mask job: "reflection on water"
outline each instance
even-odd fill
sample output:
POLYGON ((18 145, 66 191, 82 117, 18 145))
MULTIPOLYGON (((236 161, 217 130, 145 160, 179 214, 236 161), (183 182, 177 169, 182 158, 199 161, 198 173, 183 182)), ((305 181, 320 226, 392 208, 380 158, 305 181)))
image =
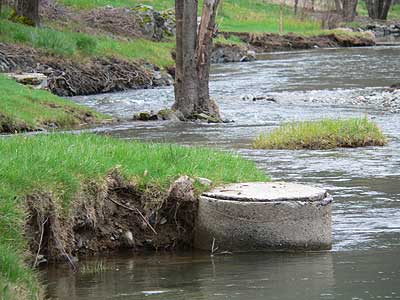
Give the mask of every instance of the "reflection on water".
POLYGON ((287 253, 241 254, 230 256, 219 256, 212 258, 203 253, 170 254, 132 257, 132 255, 122 256, 116 259, 110 258, 105 260, 108 270, 100 274, 72 274, 63 267, 50 268, 48 274, 48 292, 56 299, 82 300, 80 299, 169 299, 174 300, 185 299, 295 299, 302 300, 325 299, 400 299, 400 263, 397 252, 385 251, 347 252, 328 252, 299 254, 287 253))
MULTIPOLYGON (((325 187, 334 195, 333 214, 334 247, 332 252, 301 254, 252 254, 210 259, 206 254, 187 254, 172 256, 127 257, 107 260, 108 272, 94 276, 73 274, 61 269, 49 270, 49 294, 62 299, 294 299, 381 299, 400 298, 400 116, 369 108, 340 105, 321 104, 314 100, 339 97, 346 98, 365 92, 359 88, 388 86, 400 78, 400 48, 359 49, 320 50, 311 52, 271 54, 269 60, 243 64, 215 65, 213 73, 212 94, 218 101, 226 119, 234 119, 234 123, 218 125, 180 124, 164 122, 123 124, 97 130, 120 138, 208 146, 229 151, 237 151, 257 163, 258 167, 271 174, 274 179, 309 183, 325 187), (251 141, 255 136, 286 121, 327 117, 364 116, 373 118, 390 138, 389 145, 381 148, 345 149, 318 151, 251 150, 251 141), (244 101, 240 98, 246 94, 272 94, 279 102, 244 101)), ((82 102, 102 111, 125 117, 142 110, 155 110, 171 105, 173 98, 172 88, 164 88, 76 98, 77 102, 82 102)))

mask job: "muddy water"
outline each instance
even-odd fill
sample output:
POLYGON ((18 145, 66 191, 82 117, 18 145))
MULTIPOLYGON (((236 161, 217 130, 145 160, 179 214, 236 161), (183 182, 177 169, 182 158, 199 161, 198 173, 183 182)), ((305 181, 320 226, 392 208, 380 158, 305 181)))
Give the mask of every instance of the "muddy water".
MULTIPOLYGON (((253 160, 274 179, 309 183, 326 187, 334 196, 334 244, 332 252, 297 254, 247 254, 210 258, 207 253, 188 253, 133 256, 128 254, 115 258, 103 258, 107 271, 97 274, 74 274, 63 267, 51 268, 47 274, 49 294, 56 299, 342 299, 400 299, 400 115, 387 113, 379 109, 357 105, 346 100, 361 94, 377 92, 380 88, 400 81, 400 48, 366 48, 360 49, 317 50, 309 52, 283 53, 266 55, 264 60, 251 63, 214 66, 212 80, 212 95, 217 98, 225 118, 236 122, 222 125, 206 125, 162 123, 130 123, 97 130, 122 138, 195 145, 205 145, 229 151, 236 151, 253 160), (389 145, 382 148, 346 149, 323 151, 279 151, 251 150, 251 140, 261 132, 271 129, 285 121, 326 117, 344 117, 366 115, 378 122, 390 139, 389 145), (278 102, 242 100, 244 95, 266 95, 274 97, 278 102)), ((174 96, 170 87, 156 90, 131 91, 123 93, 77 98, 78 102, 90 105, 102 111, 125 117, 136 111, 157 109, 171 105, 174 96)))

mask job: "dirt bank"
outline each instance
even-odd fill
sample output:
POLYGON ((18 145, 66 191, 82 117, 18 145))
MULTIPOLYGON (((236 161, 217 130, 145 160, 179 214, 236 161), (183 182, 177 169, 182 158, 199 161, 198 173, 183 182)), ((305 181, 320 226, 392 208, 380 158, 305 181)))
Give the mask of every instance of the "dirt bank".
POLYGON ((357 36, 353 35, 332 33, 315 36, 306 36, 291 34, 282 35, 270 33, 257 34, 244 32, 222 32, 221 35, 228 39, 232 36, 236 36, 249 45, 255 52, 264 52, 279 51, 321 48, 344 47, 352 47, 373 46, 375 45, 375 41, 373 37, 368 35, 362 36, 357 36))
POLYGON ((79 60, 50 55, 42 51, 34 49, 29 47, 4 43, 0 43, 0 72, 31 72, 42 73, 48 76, 48 89, 55 94, 62 96, 69 96, 95 94, 129 89, 150 88, 162 85, 167 85, 172 84, 172 77, 165 72, 161 72, 156 66, 139 62, 132 62, 117 58, 106 57, 100 58, 88 58, 79 60))
POLYGON ((194 221, 197 208, 197 200, 192 182, 188 177, 182 177, 173 183, 167 192, 161 192, 159 188, 149 186, 144 190, 140 189, 135 183, 126 181, 120 174, 119 169, 113 169, 101 183, 89 182, 84 184, 75 199, 71 208, 67 211, 57 205, 53 194, 41 192, 34 193, 27 197, 27 202, 29 217, 26 226, 25 233, 29 242, 32 260, 36 266, 40 261, 62 260, 72 263, 80 255, 90 255, 111 252, 123 249, 141 250, 145 249, 158 250, 169 250, 188 247, 192 246, 194 221))

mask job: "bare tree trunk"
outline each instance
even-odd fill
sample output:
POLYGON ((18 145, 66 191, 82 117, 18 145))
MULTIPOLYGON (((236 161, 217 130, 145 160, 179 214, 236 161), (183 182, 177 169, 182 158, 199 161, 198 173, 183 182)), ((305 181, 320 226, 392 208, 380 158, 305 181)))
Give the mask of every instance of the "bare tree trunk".
POLYGON ((294 0, 294 14, 297 15, 298 9, 298 4, 299 0, 294 0))
POLYGON ((219 119, 219 112, 217 107, 214 102, 210 99, 209 92, 209 82, 210 60, 212 45, 212 40, 215 28, 215 21, 219 0, 204 0, 203 13, 201 23, 197 32, 197 22, 198 0, 176 0, 176 20, 177 24, 176 31, 176 70, 175 93, 175 102, 172 108, 182 113, 186 119, 196 118, 196 115, 203 113, 213 118, 219 119))
POLYGON ((343 8, 342 9, 342 4, 340 0, 335 0, 335 9, 337 13, 341 13, 343 8))
POLYGON ((386 20, 391 6, 392 4, 392 0, 366 0, 366 4, 368 11, 369 16, 373 19, 375 19, 386 20))
POLYGON ((219 117, 218 109, 210 98, 209 91, 209 77, 211 60, 212 44, 213 37, 215 33, 215 21, 219 0, 204 0, 203 8, 203 12, 198 34, 197 55, 197 69, 199 80, 199 103, 197 109, 208 114, 209 116, 219 117))
POLYGON ((280 12, 279 27, 279 33, 282 34, 283 34, 284 28, 283 21, 284 23, 283 17, 284 19, 283 15, 283 11, 284 7, 282 2, 280 5, 280 12))
POLYGON ((356 10, 358 2, 358 0, 343 0, 342 2, 343 8, 342 13, 344 20, 350 22, 354 21, 354 19, 356 15, 356 10))
POLYGON ((0 15, 2 12, 2 0, 0 0, 0 15))
POLYGON ((183 106, 184 104, 183 79, 184 81, 183 72, 183 23, 184 1, 182 0, 176 0, 175 3, 176 25, 176 55, 175 62, 176 66, 175 71, 175 82, 174 86, 175 96, 175 102, 174 106, 179 107, 183 106))
POLYGON ((385 0, 383 1, 384 3, 382 9, 382 11, 380 17, 381 20, 386 20, 388 16, 389 11, 392 3, 392 0, 385 0))
POLYGON ((19 17, 23 17, 22 22, 28 25, 36 26, 39 25, 39 0, 16 0, 15 3, 15 8, 16 16, 19 17))

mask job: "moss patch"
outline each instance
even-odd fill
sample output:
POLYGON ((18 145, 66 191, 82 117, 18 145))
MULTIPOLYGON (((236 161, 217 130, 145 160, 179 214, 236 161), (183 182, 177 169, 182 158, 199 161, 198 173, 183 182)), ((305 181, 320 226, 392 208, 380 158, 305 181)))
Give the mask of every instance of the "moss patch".
POLYGON ((387 143, 387 139, 376 124, 365 118, 356 118, 339 120, 331 119, 327 119, 316 121, 312 121, 296 122, 285 124, 265 134, 261 134, 253 143, 253 147, 257 149, 330 149, 340 147, 345 147, 350 148, 354 147, 375 146, 383 146, 387 143))

